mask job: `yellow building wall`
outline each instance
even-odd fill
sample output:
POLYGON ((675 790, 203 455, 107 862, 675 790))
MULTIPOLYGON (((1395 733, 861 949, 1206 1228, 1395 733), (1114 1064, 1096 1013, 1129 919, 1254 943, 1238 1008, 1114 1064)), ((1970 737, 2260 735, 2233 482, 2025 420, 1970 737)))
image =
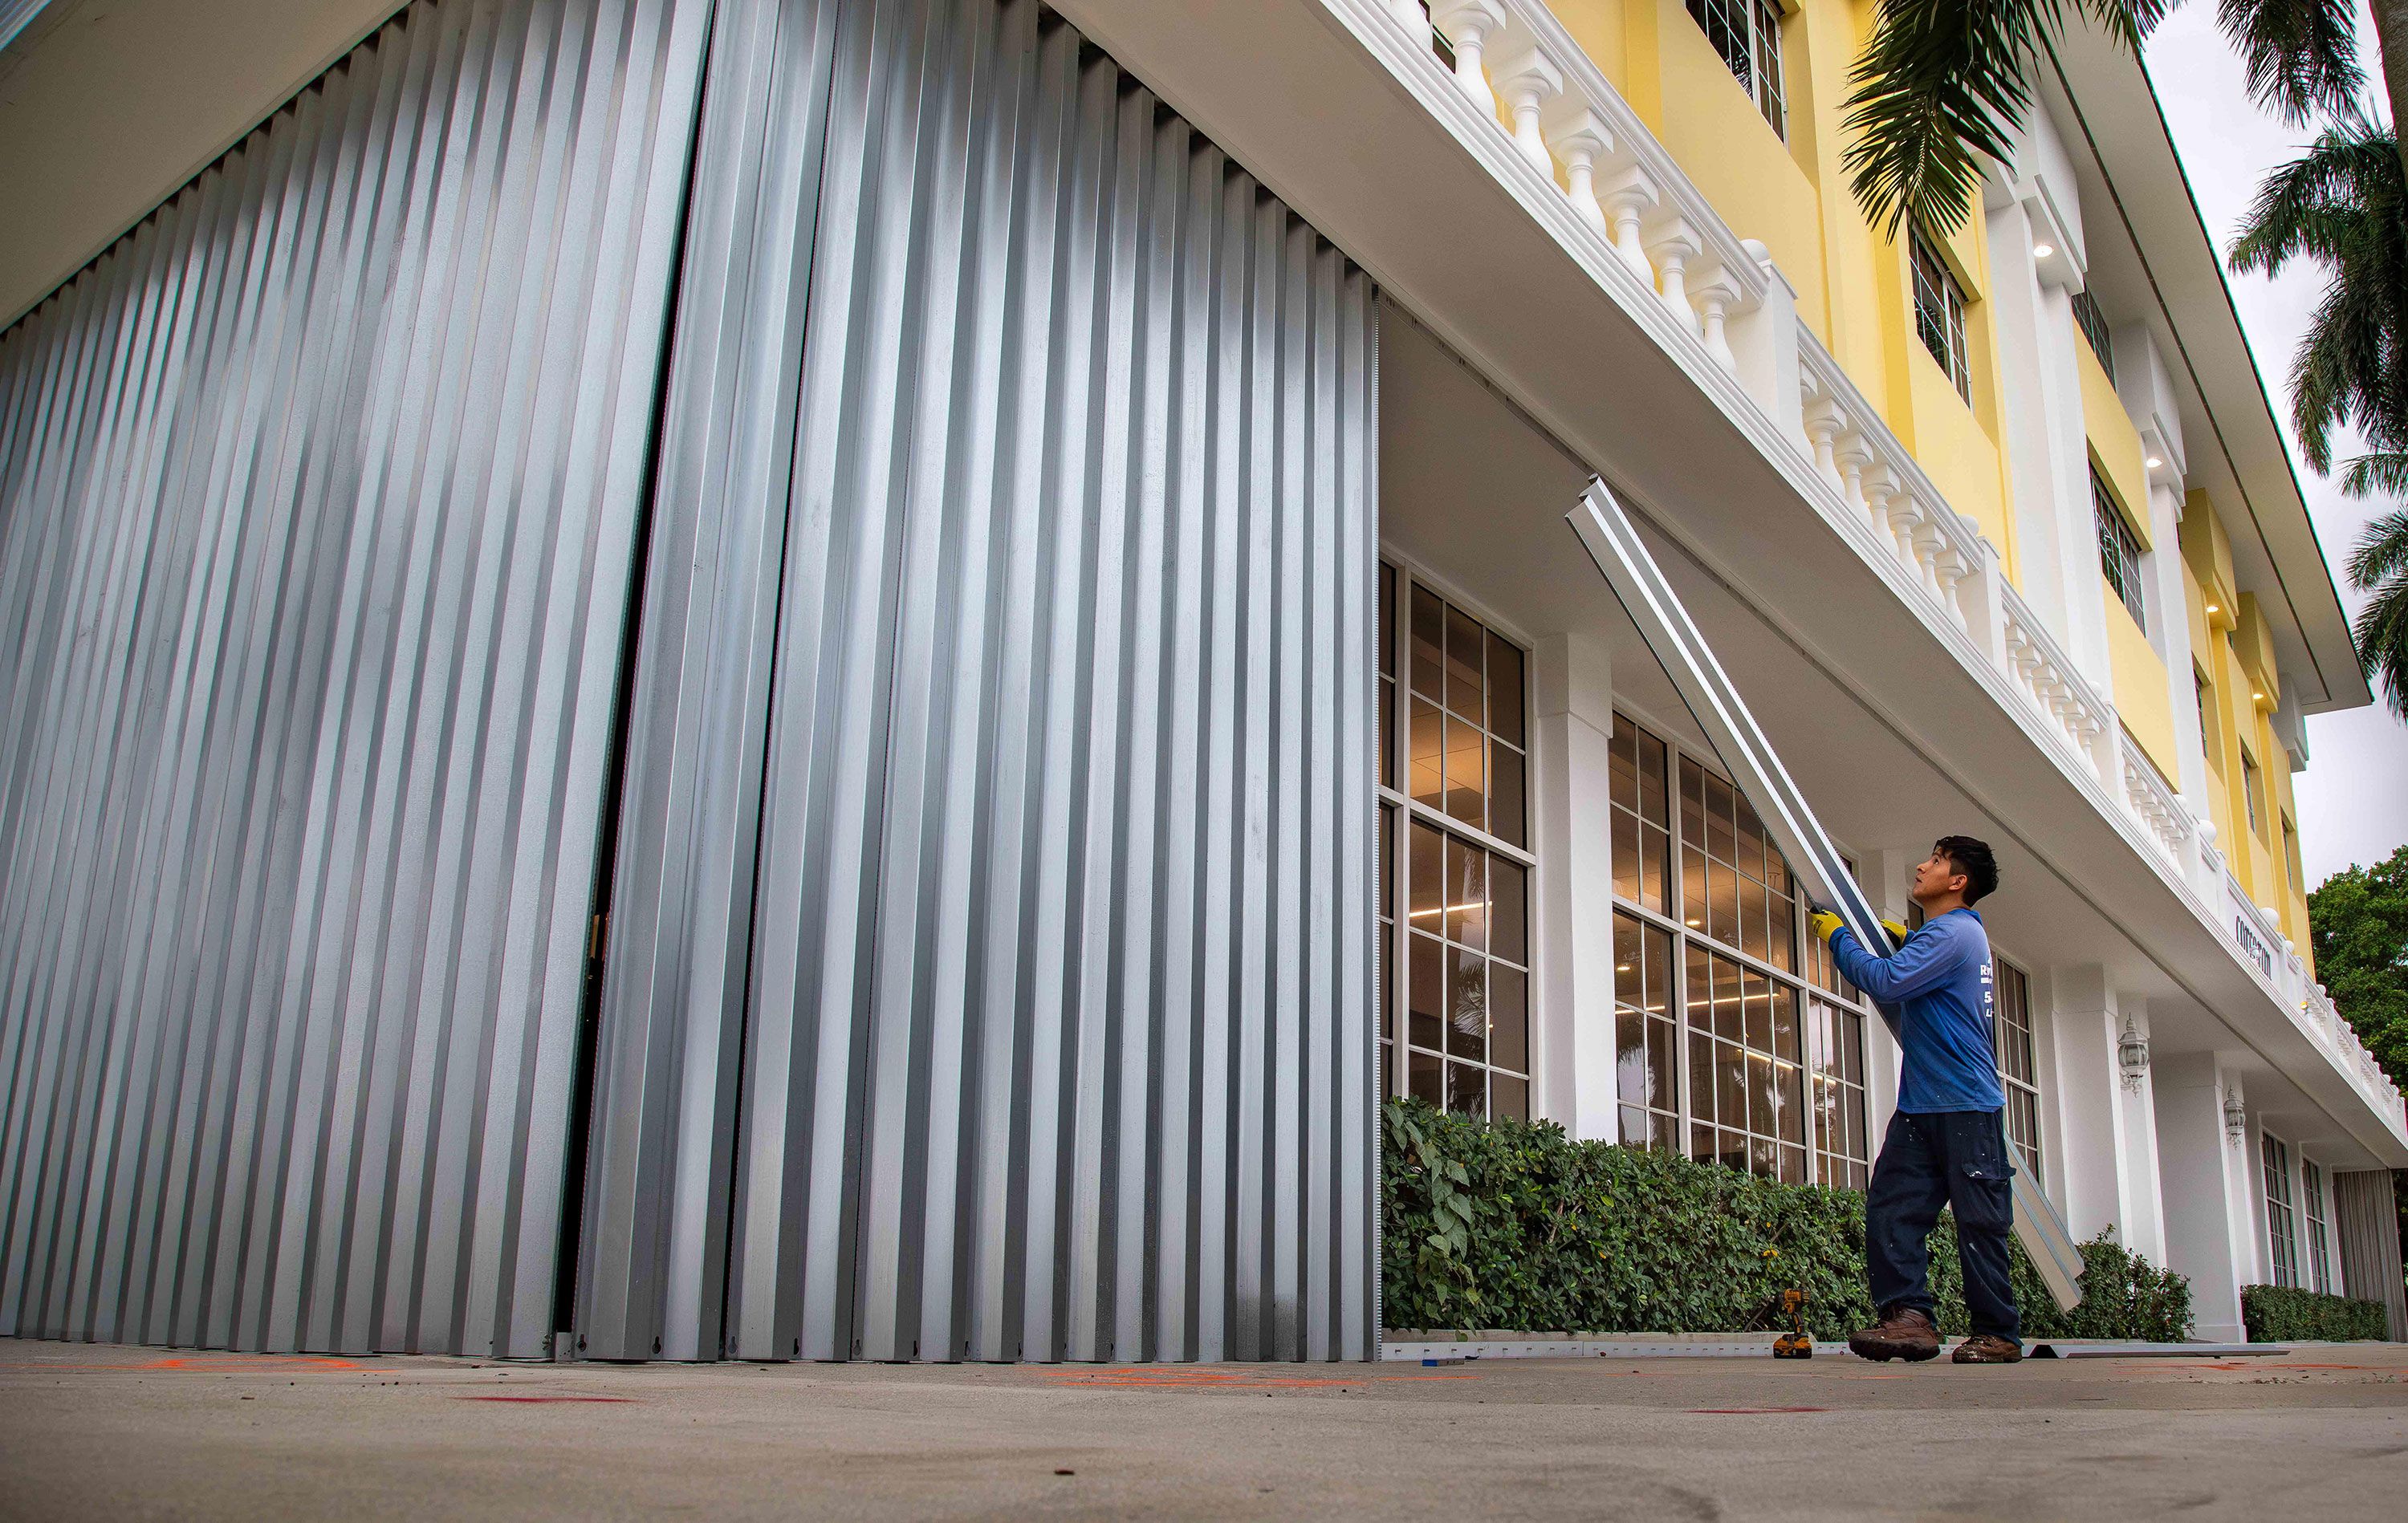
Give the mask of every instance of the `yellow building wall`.
POLYGON ((2137 430, 2112 382, 2086 342, 2075 345, 2086 437, 2094 463, 2125 510, 2125 515, 2143 548, 2152 550, 2144 449, 2137 430))
MULTIPOLYGON (((1664 144, 1717 209, 1745 208, 1744 221, 1724 214, 1742 235, 1761 240, 1799 292, 1799 314, 1820 334, 1829 328, 1824 285, 1821 199, 1816 184, 1687 14, 1680 0, 1654 0, 1656 9, 1658 106, 1655 129, 1664 144)), ((1790 100, 1787 112, 1790 122, 1812 114, 1811 101, 1790 100)))
POLYGON ((2171 698, 2172 690, 2166 666, 2142 629, 2120 602, 2110 597, 2105 612, 2115 708, 2124 727, 2141 746, 2162 777, 2178 779, 2180 771, 2171 698))
POLYGON ((1555 0, 1557 16, 1739 235, 1761 240, 1799 293, 1799 313, 1951 503, 1999 547, 2011 576, 2017 573, 2009 475, 2000 438, 1999 387, 1986 312, 1989 264, 1985 224, 1977 215, 1945 242, 1944 251, 1968 298, 1967 334, 1972 367, 1971 400, 1961 398, 1915 334, 1907 244, 1878 235, 1860 214, 1847 182, 1840 125, 1849 72, 1872 8, 1848 0, 1802 0, 1782 22, 1786 138, 1768 122, 1679 0, 1555 0))

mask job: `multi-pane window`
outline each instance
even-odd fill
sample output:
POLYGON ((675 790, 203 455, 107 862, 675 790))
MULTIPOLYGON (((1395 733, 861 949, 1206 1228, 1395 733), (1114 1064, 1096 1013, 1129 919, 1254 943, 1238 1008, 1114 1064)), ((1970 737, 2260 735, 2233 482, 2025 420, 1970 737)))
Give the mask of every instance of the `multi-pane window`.
POLYGON ((2294 1217, 2288 1169, 2287 1146, 2270 1133, 2261 1132, 2262 1156, 2272 1278, 2274 1286, 2294 1288, 2299 1285, 2294 1217))
POLYGON ((2309 1288, 2320 1293, 2334 1293, 2327 1239, 2329 1231, 2325 1200, 2325 1181, 2321 1167, 2303 1156, 2301 1160, 2302 1197, 2309 1288))
POLYGON ((1997 1060, 2005 1099, 2005 1130, 2016 1167, 2038 1180, 2042 1162, 2038 1075, 2027 975, 2011 964, 1994 958, 1995 1018, 1993 1025, 1997 1060))
POLYGON ((1619 714, 1611 743, 1616 897, 1615 951, 1620 1131, 1625 1142, 1677 1149, 1770 1176, 1862 1188, 1867 1174, 1862 1003, 1832 973, 1812 979, 1801 968, 1802 902, 1780 851, 1770 844, 1755 811, 1729 783, 1619 714))
POLYGON ((1775 0, 1687 0, 1687 9, 1743 89, 1749 93, 1767 121, 1785 138, 1785 107, 1784 102, 1779 7, 1775 0))
POLYGON ((2138 539, 2095 465, 2089 473, 2102 573, 2109 586, 2145 631, 2146 623, 2143 587, 2141 575, 2141 550, 2138 539))
POLYGON ((1528 1117, 1530 857, 1526 851, 1526 668, 1523 651, 1401 569, 1384 562, 1381 569, 1381 932, 1383 954, 1381 1045, 1383 1092, 1413 1094, 1456 1112, 1481 1117, 1528 1117))
POLYGON ((2078 292, 2071 298, 2074 320, 2112 385, 2114 378, 2111 342, 2105 318, 2093 298, 2086 292, 2078 292))
POLYGON ((1622 1105, 1620 1132, 1625 1143, 1649 1145, 1670 1151, 1680 1148, 1677 1052, 1679 1044, 1672 932, 1619 909, 1614 917, 1616 1035, 1618 1090, 1622 1105))
POLYGON ((2242 752, 2243 781, 2247 822, 2252 833, 2263 837, 2259 800, 2261 779, 2259 766, 2244 746, 2242 752))
POLYGON ((2214 759, 2216 733, 2209 719, 2212 707, 2212 688, 2210 680, 2195 663, 2194 668, 2194 692, 2203 752, 2212 762, 2214 759))
POLYGON ((1916 326, 1923 344, 1948 377, 1960 397, 1970 402, 1971 372, 1966 328, 1966 300, 1961 286, 1920 226, 1910 231, 1910 257, 1916 326))

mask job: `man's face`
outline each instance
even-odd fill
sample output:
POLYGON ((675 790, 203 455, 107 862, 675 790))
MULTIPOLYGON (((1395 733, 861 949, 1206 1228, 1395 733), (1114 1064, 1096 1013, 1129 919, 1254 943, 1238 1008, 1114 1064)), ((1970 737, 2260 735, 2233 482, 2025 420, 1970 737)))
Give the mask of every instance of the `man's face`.
POLYGON ((1935 852, 1917 865, 1911 895, 1917 903, 1928 904, 1962 888, 1966 880, 1947 859, 1935 852))

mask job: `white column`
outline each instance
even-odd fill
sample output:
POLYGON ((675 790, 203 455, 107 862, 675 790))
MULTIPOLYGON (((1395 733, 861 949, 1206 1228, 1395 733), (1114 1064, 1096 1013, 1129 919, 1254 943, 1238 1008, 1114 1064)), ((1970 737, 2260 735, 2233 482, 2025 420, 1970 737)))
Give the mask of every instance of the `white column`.
POLYGON ((1561 1122, 1575 1137, 1612 1140, 1617 1137, 1611 807, 1609 743, 1612 720, 1610 651, 1585 635, 1558 634, 1541 639, 1536 649, 1536 850, 1539 856, 1539 992, 1532 1041, 1537 1115, 1561 1122))
POLYGON ((2097 964, 2053 969, 2049 1027, 2055 1058, 2055 1095, 2043 1094, 2060 1123, 2062 1197, 2068 1223, 2077 1239, 2086 1240, 2112 1227, 2120 1242, 2162 1265, 2164 1259, 2156 1140, 2145 1074, 2137 1094, 2124 1084, 2118 1052, 2123 1024, 2128 1017, 2145 1033, 2145 1004, 2137 999, 2118 997, 2097 964))
POLYGON ((2163 464, 2150 474, 2151 553, 2148 559, 2149 631, 2169 673, 2178 772, 2172 779, 2186 804, 2206 813, 2208 797, 2202 737, 2196 692, 2191 632, 2178 535, 2184 507, 2179 478, 2169 480, 2174 467, 2163 464))
POLYGON ((2229 1139, 2223 1112, 2229 1074, 2215 1053, 2191 1053, 2153 1060, 2155 1117, 2165 1211, 2165 1264, 2189 1279, 2198 1337, 2213 1341, 2238 1341, 2243 1336, 2237 1290, 2255 1274, 2254 1221, 2247 1194, 2252 1179, 2243 1141, 2229 1139))

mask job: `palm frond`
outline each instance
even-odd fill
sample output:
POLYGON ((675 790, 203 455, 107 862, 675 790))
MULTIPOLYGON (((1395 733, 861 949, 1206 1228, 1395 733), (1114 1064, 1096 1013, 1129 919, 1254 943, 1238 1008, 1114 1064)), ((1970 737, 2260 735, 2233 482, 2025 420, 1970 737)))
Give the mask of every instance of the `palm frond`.
POLYGON ((2354 548, 2346 568, 2351 584, 2360 591, 2373 591, 2386 579, 2408 579, 2408 509, 2395 509, 2371 521, 2354 548))
POLYGON ((2383 691, 2387 707, 2403 721, 2408 721, 2408 575, 2398 575, 2384 584, 2358 614, 2353 632, 2363 670, 2370 683, 2383 691))
POLYGON ((2268 177, 2228 255, 2235 271, 2277 273, 2294 260, 2312 260, 2330 277, 2292 364, 2293 420, 2307 463, 2321 473, 2331 469, 2334 431, 2354 425, 2369 439, 2378 463, 2344 476, 2344 490, 2363 491, 2388 478, 2379 457, 2408 451, 2408 191, 2392 130, 2353 108, 2318 135, 2303 153, 2268 177))
POLYGON ((2346 463, 2341 481, 2342 490, 2350 496, 2365 497, 2380 493, 2397 496, 2408 496, 2408 450, 2377 450, 2352 459, 2346 463))
MULTIPOLYGON (((1893 239, 1909 217, 1945 235, 1964 225, 1981 178, 1976 152, 2004 160, 2030 107, 2029 68, 2048 36, 2063 24, 2070 0, 1881 0, 1871 34, 1852 70, 1846 123, 1852 137, 1843 158, 1857 202, 1875 229, 1893 239)), ((2163 13, 2167 0, 2071 0, 2070 6, 2096 18, 2120 44, 2137 53, 2141 37, 2163 13)))
POLYGON ((2295 126, 2318 114, 2344 112, 2358 97, 2365 82, 2358 58, 2352 5, 2346 0, 2219 0, 2218 21, 2243 59, 2250 93, 2295 126))

